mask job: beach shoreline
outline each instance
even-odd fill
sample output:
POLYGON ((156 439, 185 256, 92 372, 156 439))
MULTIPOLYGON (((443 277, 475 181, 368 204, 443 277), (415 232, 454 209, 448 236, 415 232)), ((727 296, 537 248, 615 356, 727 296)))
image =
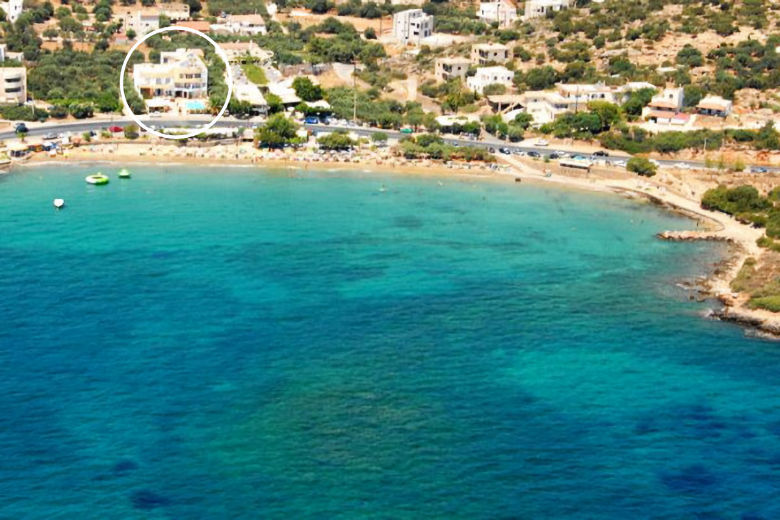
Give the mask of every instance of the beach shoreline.
MULTIPOLYGON (((760 257, 764 251, 755 244, 763 232, 740 223, 728 215, 703 209, 697 199, 677 193, 650 179, 628 176, 609 178, 591 175, 579 175, 549 174, 548 168, 512 157, 499 157, 498 166, 474 163, 449 166, 440 161, 379 160, 360 157, 350 160, 327 160, 307 161, 293 154, 265 158, 254 153, 238 153, 239 147, 231 145, 220 145, 225 148, 220 156, 208 157, 177 154, 105 153, 104 146, 120 148, 112 144, 85 146, 70 150, 65 155, 49 156, 40 153, 14 166, 35 166, 60 164, 109 165, 113 164, 134 165, 223 167, 253 169, 348 171, 355 172, 429 176, 443 178, 462 178, 511 182, 521 182, 594 192, 611 193, 626 198, 645 201, 696 221, 698 229, 685 231, 669 230, 657 234, 659 239, 680 241, 705 240, 726 242, 730 245, 728 254, 714 271, 698 287, 701 295, 719 301, 722 306, 709 314, 713 317, 756 329, 775 338, 780 338, 780 315, 764 310, 748 308, 749 295, 733 292, 731 285, 746 259, 760 257)), ((122 144, 122 151, 150 149, 149 143, 122 144)), ((168 146, 172 150, 186 150, 186 147, 168 146)))

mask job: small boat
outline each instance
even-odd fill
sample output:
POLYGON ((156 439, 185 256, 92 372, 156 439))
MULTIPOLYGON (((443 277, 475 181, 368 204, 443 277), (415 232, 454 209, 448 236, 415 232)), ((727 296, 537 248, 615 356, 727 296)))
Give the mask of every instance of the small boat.
POLYGON ((86 177, 85 180, 87 183, 95 185, 104 185, 109 183, 109 177, 99 172, 94 174, 93 174, 86 177))
POLYGON ((60 209, 63 207, 64 207, 65 203, 64 199, 58 198, 57 198, 53 200, 53 204, 55 208, 60 209))
POLYGON ((121 169, 118 173, 118 177, 121 179, 127 179, 131 178, 131 173, 126 169, 121 169))

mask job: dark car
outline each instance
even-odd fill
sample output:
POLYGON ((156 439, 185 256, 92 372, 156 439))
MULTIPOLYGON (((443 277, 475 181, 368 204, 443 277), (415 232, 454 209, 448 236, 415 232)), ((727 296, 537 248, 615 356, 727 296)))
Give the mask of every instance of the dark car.
POLYGON ((551 152, 548 157, 552 160, 559 159, 561 158, 561 155, 556 152, 551 152))
POLYGON ((28 131, 29 131, 27 127, 24 123, 20 123, 16 125, 15 130, 16 133, 28 133, 28 131))
POLYGON ((539 152, 535 151, 529 151, 527 155, 530 157, 535 158, 540 158, 541 156, 541 154, 539 152))
POLYGON ((304 121, 305 121, 306 124, 319 124, 320 122, 319 118, 315 116, 307 116, 304 121))
POLYGON ((601 150, 597 151, 592 154, 594 157, 608 157, 609 155, 609 153, 605 151, 601 150))
POLYGON ((496 149, 492 147, 490 147, 489 150, 490 153, 496 153, 496 149))
POLYGON ((501 147, 500 149, 499 147, 499 152, 500 152, 507 155, 511 154, 511 150, 509 148, 505 147, 501 147))

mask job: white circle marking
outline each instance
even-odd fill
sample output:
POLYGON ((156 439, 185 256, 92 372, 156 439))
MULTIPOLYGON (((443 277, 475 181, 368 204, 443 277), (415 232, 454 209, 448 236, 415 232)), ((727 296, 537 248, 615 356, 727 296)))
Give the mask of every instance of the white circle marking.
POLYGON ((186 139, 197 135, 211 128, 223 115, 228 105, 232 95, 233 81, 233 77, 228 58, 223 49, 210 37, 204 33, 195 29, 187 27, 174 25, 154 30, 148 33, 135 43, 128 52, 124 60, 120 73, 120 95, 124 108, 130 113, 131 117, 137 124, 148 132, 159 137, 169 139, 186 139), (225 64, 227 75, 227 85, 228 89, 225 101, 220 111, 215 118, 204 127, 202 127, 188 134, 178 135, 165 134, 157 131, 144 124, 136 115, 129 106, 124 91, 124 77, 126 68, 130 58, 137 48, 145 41, 152 36, 162 33, 176 30, 193 33, 205 39, 214 47, 216 52, 225 64))

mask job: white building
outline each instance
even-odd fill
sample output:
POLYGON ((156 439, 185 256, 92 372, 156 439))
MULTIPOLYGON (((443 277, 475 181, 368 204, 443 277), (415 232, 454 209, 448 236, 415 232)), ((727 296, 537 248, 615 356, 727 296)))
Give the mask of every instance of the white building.
POLYGON ((162 14, 173 22, 185 20, 189 19, 190 15, 189 5, 185 4, 169 3, 160 3, 159 7, 139 9, 127 10, 120 16, 124 32, 131 30, 135 31, 138 36, 142 36, 161 27, 159 21, 162 14))
POLYGON ((393 35, 396 40, 404 44, 419 44, 422 39, 431 36, 433 33, 434 17, 426 14, 420 9, 412 9, 398 12, 393 15, 393 35))
POLYGON ((261 114, 266 114, 268 111, 268 104, 257 85, 256 85, 244 78, 234 83, 233 96, 238 100, 251 104, 254 112, 261 114))
POLYGON ((471 64, 470 60, 465 58, 438 58, 435 62, 435 75, 438 80, 445 81, 457 77, 464 78, 471 64))
POLYGON ((11 22, 15 22, 21 14, 23 10, 23 0, 9 0, 5 2, 0 2, 0 7, 6 14, 6 20, 11 22))
POLYGON ((261 15, 255 14, 249 14, 247 15, 229 15, 220 23, 211 25, 211 30, 215 32, 232 34, 247 35, 251 36, 260 34, 265 35, 267 32, 265 21, 261 15))
POLYGON ((587 110, 588 103, 592 101, 603 101, 615 104, 622 104, 628 99, 630 92, 648 88, 656 88, 652 84, 645 82, 633 82, 617 87, 609 87, 602 83, 594 84, 557 84, 555 90, 543 91, 529 91, 522 94, 520 103, 524 111, 532 116, 535 124, 540 125, 554 121, 556 117, 567 112, 575 113, 582 110, 587 110))
POLYGON ((512 59, 512 53, 508 46, 497 43, 483 43, 472 45, 471 58, 472 63, 479 65, 485 65, 493 63, 502 64, 512 59))
POLYGON ((298 97, 296 92, 292 85, 294 81, 295 77, 291 77, 284 80, 274 83, 269 84, 268 89, 269 93, 273 94, 279 97, 281 101, 281 103, 287 107, 294 107, 303 101, 298 97))
POLYGON ((482 94, 485 88, 489 85, 496 84, 500 84, 510 88, 512 84, 514 73, 502 66, 495 66, 491 67, 485 67, 477 69, 476 74, 472 77, 468 77, 466 80, 468 87, 475 92, 482 94))
POLYGON ((524 18, 527 19, 546 16, 548 12, 555 12, 569 7, 571 3, 571 0, 526 0, 525 7, 524 18))
POLYGON ((21 104, 27 101, 26 69, 23 67, 0 67, 0 103, 5 104, 21 104))
POLYGON ((682 110, 684 101, 684 91, 681 86, 676 88, 667 88, 652 97, 650 102, 643 110, 642 116, 648 119, 668 119, 669 114, 676 114, 682 110))
POLYGON ((705 115, 708 115, 720 117, 726 117, 730 114, 733 107, 733 102, 716 95, 707 95, 698 103, 696 108, 698 113, 705 115))
POLYGON ((199 49, 180 49, 174 51, 160 53, 160 64, 146 63, 135 64, 133 70, 133 81, 135 89, 145 98, 161 97, 168 98, 207 98, 208 76, 208 70, 203 60, 203 52, 199 49))
POLYGON ((480 3, 477 15, 481 19, 487 23, 498 23, 499 27, 511 27, 517 18, 517 10, 515 6, 507 1, 503 0, 499 0, 480 3))

